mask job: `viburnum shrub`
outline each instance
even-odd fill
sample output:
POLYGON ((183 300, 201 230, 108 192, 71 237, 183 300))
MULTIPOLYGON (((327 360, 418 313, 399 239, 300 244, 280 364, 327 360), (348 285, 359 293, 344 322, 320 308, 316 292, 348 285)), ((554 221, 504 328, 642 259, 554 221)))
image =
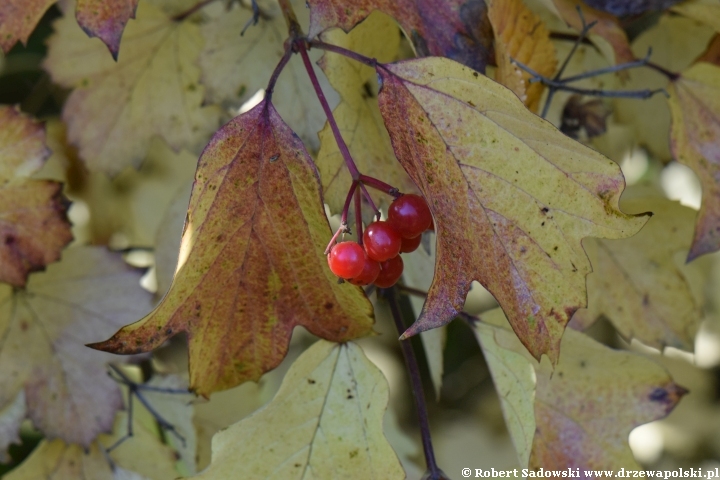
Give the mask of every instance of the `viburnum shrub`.
MULTIPOLYGON (((631 429, 667 416, 686 392, 654 358, 600 344, 588 329, 604 317, 624 340, 691 351, 702 314, 711 266, 699 264, 720 248, 720 166, 720 5, 707 1, 503 0, 277 0, 240 2, 204 0, 82 0, 59 2, 42 22, 53 23, 39 81, 13 106, 0 106, 0 460, 28 418, 44 439, 7 478, 245 478, 404 478, 416 463, 402 441, 389 442, 383 420, 389 397, 388 382, 355 341, 374 342, 375 316, 389 309, 410 380, 428 479, 469 477, 494 464, 437 465, 422 380, 429 380, 441 399, 447 324, 457 319, 460 334, 477 339, 494 384, 523 477, 535 477, 540 469, 593 479, 601 471, 638 470, 627 440, 631 429), (193 424, 194 400, 278 373, 297 325, 320 338, 293 361, 282 382, 260 381, 251 412, 268 398, 265 384, 279 388, 267 405, 230 427, 208 418, 193 424), (664 196, 661 186, 672 183, 672 158, 696 171, 703 191, 699 215, 664 196), (62 112, 45 126, 34 119, 49 101, 62 112), (486 300, 481 309, 464 310, 470 289, 486 300), (187 380, 166 359, 186 356, 189 363, 187 380), (424 351, 429 374, 422 374, 411 341, 424 351), (630 178, 639 157, 652 166, 630 178), (128 265, 155 266, 155 278, 128 265), (681 38, 687 51, 669 46, 667 38, 681 38), (157 299, 139 285, 147 286, 157 279, 157 299), (644 183, 627 189, 621 159, 630 181, 644 183), (651 61, 649 47, 657 44, 659 61, 651 61)), ((52 2, 0 2, 0 43, 10 73, 38 63, 38 56, 14 57, 52 2)))

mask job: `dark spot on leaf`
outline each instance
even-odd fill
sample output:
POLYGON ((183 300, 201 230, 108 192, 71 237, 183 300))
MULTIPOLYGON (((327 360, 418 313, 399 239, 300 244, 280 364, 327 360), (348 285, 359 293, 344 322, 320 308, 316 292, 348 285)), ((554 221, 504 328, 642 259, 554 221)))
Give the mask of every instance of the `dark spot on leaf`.
POLYGON ((352 450, 354 451, 349 452, 349 458, 353 458, 357 456, 359 452, 358 453, 358 449, 352 450))
POLYGON ((173 329, 171 328, 167 328, 165 333, 167 334, 165 335, 171 335, 173 333, 173 329))
POLYGON ((331 302, 327 302, 324 304, 324 308, 328 310, 331 310, 334 306, 335 305, 331 302))
POLYGON ((5 245, 11 245, 15 243, 16 239, 13 235, 8 235, 5 239, 4 241, 5 245))
POLYGON ((371 84, 369 82, 365 82, 363 85, 363 90, 362 95, 363 99, 374 98, 375 96, 374 92, 373 92, 371 84))
POLYGON ((27 330, 28 329, 28 325, 26 321, 22 321, 20 325, 20 328, 23 332, 27 330))
POLYGON ((271 157, 270 158, 269 160, 271 163, 277 161, 279 159, 280 155, 281 154, 276 154, 271 157))
POLYGON ((650 302, 649 301, 649 296, 647 293, 643 295, 643 299, 642 300, 643 306, 648 306, 650 302))
POLYGON ((665 402, 668 398, 668 392, 663 388, 660 388, 660 387, 653 390, 648 397, 650 401, 659 402, 665 402))
POLYGON ((584 360, 581 360, 579 365, 580 365, 581 368, 585 368, 587 364, 586 363, 584 360))
POLYGON ((545 214, 549 212, 549 208, 545 207, 544 206, 541 210, 542 213, 545 214))
POLYGON ((479 76, 478 72, 473 72, 474 77, 478 77, 479 76))
POLYGON ((316 383, 317 382, 313 379, 309 378, 307 380, 308 384, 311 384, 312 385, 316 383))
POLYGON ((353 395, 347 395, 346 399, 347 398, 348 399, 352 399, 354 398, 353 395))

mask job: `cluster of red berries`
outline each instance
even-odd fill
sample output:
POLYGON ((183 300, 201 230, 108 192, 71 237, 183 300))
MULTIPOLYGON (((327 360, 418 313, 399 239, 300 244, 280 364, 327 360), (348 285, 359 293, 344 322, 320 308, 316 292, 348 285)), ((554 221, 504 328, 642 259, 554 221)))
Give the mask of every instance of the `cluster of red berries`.
POLYGON ((351 241, 339 243, 333 246, 328 256, 328 264, 334 274, 356 285, 365 286, 373 283, 379 288, 389 288, 397 282, 403 271, 403 261, 399 254, 411 252, 417 249, 421 242, 421 233, 433 227, 432 216, 425 200, 418 195, 408 194, 396 198, 390 206, 387 221, 376 221, 367 226, 363 235, 363 246, 351 241))

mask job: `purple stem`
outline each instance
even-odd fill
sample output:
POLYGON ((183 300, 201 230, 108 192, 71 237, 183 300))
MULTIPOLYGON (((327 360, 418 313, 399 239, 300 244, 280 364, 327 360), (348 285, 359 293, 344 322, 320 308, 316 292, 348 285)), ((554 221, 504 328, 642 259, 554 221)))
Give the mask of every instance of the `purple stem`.
POLYGON ((276 67, 271 76, 266 89, 265 96, 267 102, 270 103, 274 88, 280 74, 287 64, 289 60, 293 53, 292 48, 288 45, 283 56, 276 67))
MULTIPOLYGON (((410 340, 401 340, 400 343, 410 378, 416 407, 417 411, 424 453, 426 460, 427 468, 430 475, 424 478, 437 480, 445 478, 444 474, 437 465, 432 444, 427 408, 418 365, 410 340)), ((399 335, 406 330, 403 322, 397 299, 395 288, 391 288, 383 291, 385 291, 389 304, 393 319, 399 335)))
POLYGON ((362 246, 363 244, 363 235, 362 212, 362 207, 361 202, 362 198, 359 190, 355 189, 354 196, 355 217, 356 229, 357 243, 362 246))
POLYGON ((395 187, 392 186, 373 177, 371 177, 364 175, 360 175, 360 181, 370 187, 378 190, 395 197, 399 197, 399 190, 395 187))
POLYGON ((308 45, 312 48, 316 48, 336 53, 352 59, 369 66, 375 68, 380 65, 376 59, 370 58, 353 51, 317 40, 308 41, 308 45))

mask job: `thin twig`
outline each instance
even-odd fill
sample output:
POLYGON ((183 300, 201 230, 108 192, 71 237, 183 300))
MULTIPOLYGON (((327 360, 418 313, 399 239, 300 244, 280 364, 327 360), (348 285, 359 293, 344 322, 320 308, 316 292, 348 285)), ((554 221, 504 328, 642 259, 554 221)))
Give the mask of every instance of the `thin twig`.
POLYGON ((356 225, 357 243, 362 246, 363 244, 363 234, 362 211, 362 197, 359 190, 356 189, 354 193, 355 221, 356 225))

